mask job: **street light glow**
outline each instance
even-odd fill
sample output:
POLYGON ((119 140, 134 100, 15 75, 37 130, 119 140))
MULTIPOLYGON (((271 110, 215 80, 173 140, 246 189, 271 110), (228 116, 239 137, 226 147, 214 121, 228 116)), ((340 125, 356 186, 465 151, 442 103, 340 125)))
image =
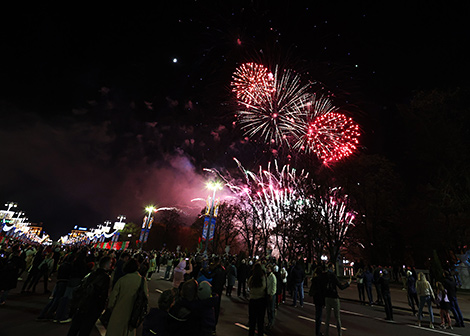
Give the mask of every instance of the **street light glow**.
POLYGON ((206 188, 212 190, 222 190, 223 188, 223 184, 219 181, 210 181, 206 183, 206 188))
POLYGON ((155 211, 156 209, 152 204, 151 206, 147 206, 145 209, 147 213, 148 212, 150 213, 155 211))

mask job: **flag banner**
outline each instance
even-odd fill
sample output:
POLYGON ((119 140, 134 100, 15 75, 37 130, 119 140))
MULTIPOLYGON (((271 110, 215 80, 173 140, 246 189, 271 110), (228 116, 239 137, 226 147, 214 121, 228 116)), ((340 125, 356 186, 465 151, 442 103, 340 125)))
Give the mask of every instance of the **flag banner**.
POLYGON ((204 221, 203 227, 202 238, 205 241, 207 239, 209 223, 210 218, 209 216, 205 216, 204 221))
POLYGON ((143 243, 146 243, 148 239, 149 231, 151 230, 147 229, 144 234, 143 241, 143 243))
POLYGON ((209 236, 209 240, 213 240, 214 236, 215 227, 216 219, 217 218, 211 218, 210 229, 209 236))

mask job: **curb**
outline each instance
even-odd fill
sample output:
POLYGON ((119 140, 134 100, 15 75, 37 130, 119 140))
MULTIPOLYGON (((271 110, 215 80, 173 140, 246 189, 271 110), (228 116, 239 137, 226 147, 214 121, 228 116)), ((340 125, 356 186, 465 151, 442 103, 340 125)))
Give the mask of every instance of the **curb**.
MULTIPOLYGON (((395 309, 403 310, 408 311, 411 313, 413 309, 400 306, 396 306, 392 305, 392 308, 395 309)), ((362 303, 358 300, 357 299, 341 298, 341 300, 352 302, 360 304, 362 303)), ((436 310, 433 306, 433 315, 436 317, 440 317, 440 314, 434 311, 436 310)), ((470 322, 470 318, 465 318, 464 316, 463 320, 466 322, 470 322)), ((373 306, 384 307, 383 305, 382 305, 375 305, 373 306)), ((368 305, 367 303, 366 305, 368 305)))

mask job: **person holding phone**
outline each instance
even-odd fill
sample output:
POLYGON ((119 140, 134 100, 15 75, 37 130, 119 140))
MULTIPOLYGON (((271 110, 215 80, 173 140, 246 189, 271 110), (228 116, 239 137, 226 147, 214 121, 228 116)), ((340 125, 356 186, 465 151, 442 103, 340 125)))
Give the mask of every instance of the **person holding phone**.
POLYGON ((325 335, 328 336, 329 334, 329 323, 331 312, 333 309, 335 317, 337 321, 337 328, 338 336, 342 335, 340 312, 340 302, 338 293, 337 288, 343 290, 349 287, 351 282, 351 276, 348 282, 342 284, 338 279, 335 272, 335 265, 332 263, 328 264, 327 279, 327 285, 325 293, 326 317, 325 323, 326 325, 325 335))
POLYGON ((185 259, 182 258, 174 270, 173 281, 173 287, 175 288, 179 288, 180 284, 185 281, 184 280, 184 275, 192 272, 193 268, 192 269, 192 264, 189 260, 189 258, 185 258, 185 259), (189 262, 189 269, 186 270, 186 267, 189 262))

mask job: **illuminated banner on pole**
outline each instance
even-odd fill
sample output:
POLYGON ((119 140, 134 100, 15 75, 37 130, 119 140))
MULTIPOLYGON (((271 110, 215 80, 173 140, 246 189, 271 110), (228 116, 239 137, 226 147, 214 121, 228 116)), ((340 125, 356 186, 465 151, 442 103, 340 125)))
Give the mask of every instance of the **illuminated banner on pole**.
POLYGON ((216 218, 212 217, 214 218, 211 218, 210 229, 209 236, 209 240, 213 240, 214 236, 215 226, 216 222, 216 218))
POLYGON ((210 217, 208 216, 207 215, 204 219, 204 223, 203 227, 202 238, 204 241, 207 239, 209 224, 210 217))

